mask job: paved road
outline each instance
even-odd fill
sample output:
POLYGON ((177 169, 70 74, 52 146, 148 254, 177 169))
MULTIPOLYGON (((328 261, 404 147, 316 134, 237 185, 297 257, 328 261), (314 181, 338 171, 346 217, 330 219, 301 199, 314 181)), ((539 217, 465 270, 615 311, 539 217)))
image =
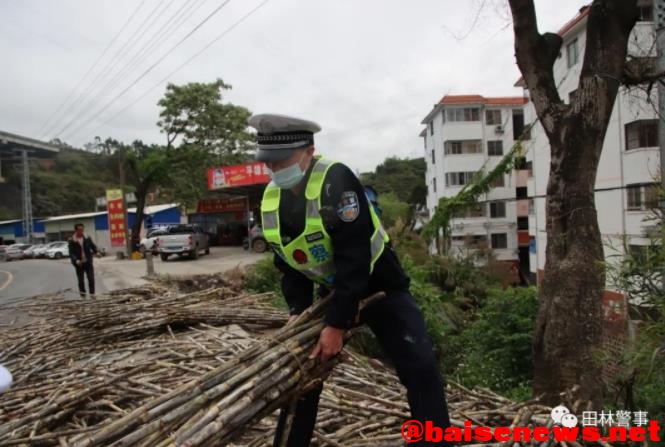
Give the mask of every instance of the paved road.
MULTIPOLYGON (((57 260, 39 259, 28 259, 9 262, 0 262, 0 305, 21 298, 43 294, 64 291, 67 298, 78 298, 76 277, 75 272, 68 259, 57 260)), ((179 275, 186 275, 218 273, 239 266, 253 263, 270 254, 256 254, 237 247, 211 247, 211 254, 195 260, 173 257, 167 263, 158 259, 154 259, 154 269, 156 274, 179 275)), ((146 273, 146 264, 144 260, 117 260, 112 255, 99 259, 95 259, 96 288, 98 293, 129 287, 139 286, 149 282, 143 277, 146 273)))
MULTIPOLYGON (((68 259, 59 260, 37 259, 28 259, 24 260, 0 263, 0 304, 6 303, 21 298, 50 293, 65 291, 65 296, 73 298, 78 296, 75 271, 68 259)), ((100 293, 105 292, 106 288, 97 274, 96 287, 100 293)))

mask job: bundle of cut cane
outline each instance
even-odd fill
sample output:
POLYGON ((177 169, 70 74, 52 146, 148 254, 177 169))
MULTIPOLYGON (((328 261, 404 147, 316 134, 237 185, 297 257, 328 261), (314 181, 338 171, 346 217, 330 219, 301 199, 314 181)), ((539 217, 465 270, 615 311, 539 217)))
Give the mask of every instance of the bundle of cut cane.
POLYGON ((267 300, 273 297, 271 293, 257 294, 242 294, 237 296, 227 289, 209 289, 204 291, 162 299, 155 299, 139 303, 131 302, 117 302, 113 298, 74 309, 64 309, 76 316, 75 326, 79 328, 95 329, 94 337, 100 340, 121 336, 126 338, 136 335, 143 335, 149 330, 157 331, 166 326, 185 326, 201 323, 216 325, 238 324, 250 328, 275 328, 283 326, 286 321, 284 313, 267 304, 267 300))
MULTIPOLYGON (((332 368, 333 362, 322 364, 308 358, 324 325, 321 317, 329 302, 329 297, 319 301, 298 317, 294 323, 266 337, 234 358, 202 376, 157 399, 150 400, 124 417, 113 422, 95 433, 76 439, 73 445, 77 447, 86 447, 107 445, 124 446, 182 446, 223 445, 249 423, 256 421, 288 402, 304 390, 322 381, 332 368)), ((365 305, 380 298, 383 294, 378 294, 365 300, 365 305)))

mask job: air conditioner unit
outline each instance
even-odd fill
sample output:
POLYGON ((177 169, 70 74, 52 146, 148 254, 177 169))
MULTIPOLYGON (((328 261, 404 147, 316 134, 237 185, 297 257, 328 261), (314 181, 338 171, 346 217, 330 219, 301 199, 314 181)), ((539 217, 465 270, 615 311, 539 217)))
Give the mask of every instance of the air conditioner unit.
POLYGON ((504 133, 504 129, 503 125, 497 125, 495 128, 495 133, 498 134, 502 134, 504 133))

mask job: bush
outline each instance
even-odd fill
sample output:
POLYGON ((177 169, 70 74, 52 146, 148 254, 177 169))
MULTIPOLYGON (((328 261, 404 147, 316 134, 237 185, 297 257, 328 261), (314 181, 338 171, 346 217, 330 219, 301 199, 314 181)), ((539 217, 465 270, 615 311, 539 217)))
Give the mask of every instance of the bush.
POLYGON ((267 257, 262 259, 254 264, 247 267, 245 278, 245 287, 248 291, 258 293, 273 292, 281 297, 281 283, 282 273, 274 266, 273 257, 267 257))
POLYGON ((461 342, 464 347, 464 355, 456 372, 460 380, 467 386, 484 386, 499 392, 524 397, 530 393, 524 391, 530 388, 533 375, 532 336, 538 307, 537 292, 535 288, 514 288, 510 289, 491 289, 486 300, 477 311, 474 320, 463 331, 460 335, 461 342))

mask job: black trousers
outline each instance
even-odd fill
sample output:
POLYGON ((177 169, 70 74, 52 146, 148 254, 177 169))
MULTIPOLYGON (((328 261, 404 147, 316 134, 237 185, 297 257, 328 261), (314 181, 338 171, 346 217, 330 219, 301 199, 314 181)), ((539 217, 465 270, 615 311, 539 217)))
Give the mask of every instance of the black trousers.
MULTIPOLYGON (((386 297, 365 309, 361 314, 361 321, 369 326, 376 336, 382 347, 393 363, 400 380, 407 390, 407 396, 412 418, 419 421, 424 425, 428 420, 445 431, 450 423, 442 378, 439 372, 430 339, 427 333, 425 321, 412 296, 408 290, 387 291, 386 297)), ((282 436, 289 435, 287 446, 292 447, 307 447, 310 443, 317 416, 319 399, 322 386, 302 395, 296 406, 294 418, 289 434, 283 434, 287 413, 286 409, 281 410, 273 446, 277 446, 282 436)), ((434 445, 423 441, 412 445, 434 445)), ((444 441, 435 445, 453 445, 444 441)))
POLYGON ((76 273, 78 282, 79 293, 83 296, 85 296, 86 292, 84 281, 84 274, 87 276, 89 293, 94 296, 95 292, 95 287, 94 270, 92 261, 88 259, 88 261, 79 266, 75 266, 76 273))

